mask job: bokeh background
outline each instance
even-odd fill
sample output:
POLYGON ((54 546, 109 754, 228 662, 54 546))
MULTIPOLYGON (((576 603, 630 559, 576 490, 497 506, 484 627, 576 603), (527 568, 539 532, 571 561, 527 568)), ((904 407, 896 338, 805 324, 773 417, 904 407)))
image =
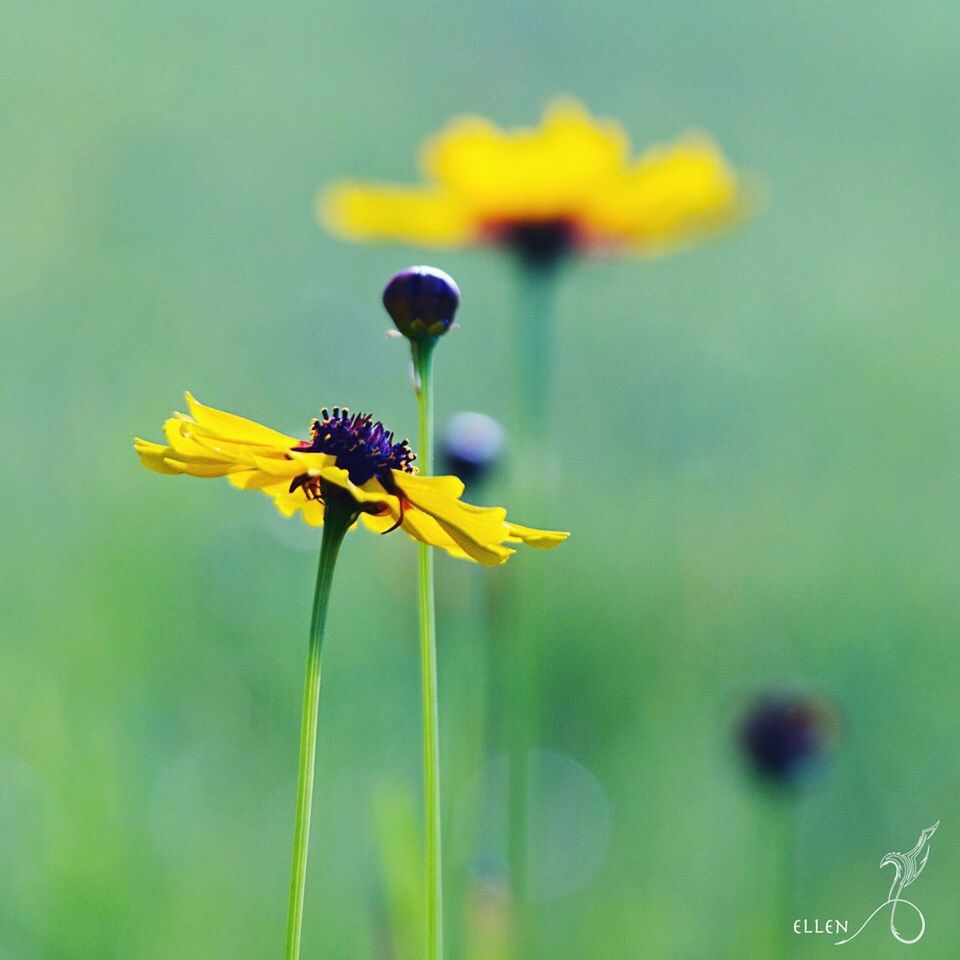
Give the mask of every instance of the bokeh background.
MULTIPOLYGON (((464 291, 461 328, 442 347, 438 373, 440 415, 477 408, 516 426, 524 411, 511 406, 513 279, 508 264, 489 251, 447 253, 351 246, 325 235, 312 218, 319 184, 342 175, 412 181, 420 140, 466 109, 512 124, 537 120, 542 104, 557 92, 622 120, 638 146, 691 128, 709 128, 738 166, 762 176, 767 209, 739 231, 664 260, 580 263, 564 277, 559 296, 558 368, 565 455, 561 516, 523 518, 575 531, 550 559, 557 627, 549 640, 542 760, 551 795, 536 840, 542 957, 768 958, 770 910, 788 925, 796 916, 849 919, 852 929, 884 898, 890 876, 877 868, 886 850, 907 850, 928 823, 943 820, 924 878, 912 890, 929 932, 915 956, 948 957, 958 950, 958 6, 952 2, 4 3, 1 175, 3 480, 0 609, 0 957, 12 960, 279 956, 286 898, 299 704, 317 534, 274 515, 269 502, 219 485, 146 475, 132 454, 131 437, 153 437, 182 392, 298 433, 324 402, 374 410, 401 433, 415 433, 404 344, 386 339, 378 295, 388 275, 411 262, 433 262, 451 271, 464 291), (763 688, 812 690, 836 704, 843 732, 822 777, 789 804, 796 844, 786 916, 771 907, 769 802, 745 776, 731 743, 731 721, 745 698, 763 688)), ((385 957, 394 876, 402 876, 420 784, 414 547, 401 537, 359 535, 346 548, 335 593, 321 709, 320 754, 304 954, 338 960, 385 957)), ((472 615, 485 578, 440 561, 443 698, 452 951, 461 960, 463 929, 495 931, 504 908, 498 878, 498 643, 482 636, 472 615), (491 736, 476 734, 485 701, 491 736)), ((893 957, 900 949, 879 919, 847 949, 849 956, 893 957)), ((818 956, 829 938, 792 938, 795 956, 818 956)))

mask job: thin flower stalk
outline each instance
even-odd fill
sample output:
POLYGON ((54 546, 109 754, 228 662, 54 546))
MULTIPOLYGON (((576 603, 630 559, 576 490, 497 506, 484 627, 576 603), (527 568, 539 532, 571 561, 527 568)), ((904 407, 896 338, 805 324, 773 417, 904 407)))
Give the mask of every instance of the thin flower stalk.
MULTIPOLYGON (((436 634, 434 567, 431 552, 422 549, 419 558, 419 606, 423 747, 424 835, 426 907, 426 960, 442 960, 444 950, 442 828, 440 780, 438 674, 436 634)), ((460 301, 460 290, 449 274, 431 267, 417 266, 400 272, 389 281, 384 290, 383 303, 400 334, 410 341, 414 387, 418 410, 419 442, 424 469, 429 472, 432 465, 434 442, 433 360, 438 339, 450 329, 460 301)))
POLYGON ((322 649, 334 569, 343 539, 355 517, 347 503, 335 497, 326 506, 316 585, 313 602, 301 721, 296 810, 284 960, 299 960, 303 921, 303 914, 316 758, 319 696, 321 683, 322 649))
MULTIPOLYGON (((436 638, 435 591, 433 554, 425 544, 421 544, 419 554, 419 604, 422 707, 426 893, 427 960, 442 960, 444 940, 443 915, 442 834, 440 777, 438 679, 438 664, 436 638)), ((418 408, 419 440, 423 469, 427 472, 431 471, 434 436, 433 371, 434 338, 424 338, 413 345, 415 388, 418 408)))
MULTIPOLYGON (((551 608, 547 601, 548 587, 544 571, 538 564, 523 569, 514 586, 514 634, 509 645, 510 712, 514 720, 509 728, 508 829, 508 857, 516 916, 517 948, 522 954, 534 948, 535 935, 528 910, 531 807, 540 800, 534 756, 542 737, 542 639, 551 632, 551 608)), ((517 433, 519 460, 513 483, 514 495, 534 514, 546 513, 554 507, 558 492, 559 467, 551 422, 554 399, 554 307, 561 261, 538 263, 522 260, 517 264, 517 400, 526 414, 517 433)))

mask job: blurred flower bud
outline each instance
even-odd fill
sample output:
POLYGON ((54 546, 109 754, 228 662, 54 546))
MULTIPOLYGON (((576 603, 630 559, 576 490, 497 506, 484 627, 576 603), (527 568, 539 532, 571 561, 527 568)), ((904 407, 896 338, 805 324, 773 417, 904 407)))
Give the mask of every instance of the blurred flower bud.
POLYGON ((505 444, 505 431, 498 421, 487 415, 475 412, 461 412, 451 418, 443 433, 441 451, 444 471, 455 474, 467 485, 473 485, 483 481, 501 459, 505 444))
POLYGON ((454 280, 444 271, 428 266, 413 266, 396 274, 388 283, 383 294, 383 302, 397 329, 411 341, 419 341, 427 337, 437 337, 445 333, 450 327, 460 302, 460 291, 454 280))
POLYGON ((789 694, 760 697, 744 714, 739 724, 739 743, 753 772, 767 782, 789 786, 796 785, 807 777, 823 757, 834 738, 837 726, 836 716, 829 706, 815 698, 789 694))

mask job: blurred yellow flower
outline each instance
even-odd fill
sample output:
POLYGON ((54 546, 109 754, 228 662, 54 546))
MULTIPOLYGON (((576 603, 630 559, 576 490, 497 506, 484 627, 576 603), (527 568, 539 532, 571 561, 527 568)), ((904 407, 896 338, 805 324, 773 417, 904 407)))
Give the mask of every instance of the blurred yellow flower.
POLYGON ((306 522, 316 527, 323 524, 325 497, 348 498, 351 513, 374 532, 385 533, 400 526, 415 540, 446 550, 449 554, 491 566, 505 562, 515 551, 505 544, 521 544, 550 549, 566 539, 568 533, 533 529, 507 521, 504 508, 481 508, 460 501, 464 485, 454 476, 425 477, 415 474, 414 457, 405 440, 397 444, 380 422, 337 407, 313 422, 310 441, 302 441, 241 417, 200 404, 189 393, 185 396, 191 415, 176 414, 164 423, 165 445, 137 439, 134 446, 145 467, 162 474, 187 474, 199 477, 226 477, 236 488, 260 490, 272 497, 279 511, 287 517, 299 511, 306 522))
POLYGON ((741 219, 747 208, 742 183, 711 139, 703 134, 690 134, 673 143, 654 146, 632 159, 626 131, 614 120, 593 118, 578 101, 563 99, 549 104, 539 127, 503 130, 481 117, 459 117, 423 147, 421 163, 427 183, 408 187, 371 183, 341 182, 320 193, 317 215, 330 230, 353 240, 392 240, 432 246, 490 243, 508 247, 530 263, 547 264, 570 252, 611 248, 642 253, 656 253, 741 219))

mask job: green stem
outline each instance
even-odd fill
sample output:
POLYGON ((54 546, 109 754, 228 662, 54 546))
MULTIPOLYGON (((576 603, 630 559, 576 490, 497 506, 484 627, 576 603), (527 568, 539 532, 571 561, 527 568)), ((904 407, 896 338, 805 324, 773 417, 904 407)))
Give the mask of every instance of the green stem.
POLYGON ((777 852, 779 881, 777 885, 778 894, 775 898, 774 933, 774 948, 780 952, 772 956, 782 956, 784 960, 788 960, 794 954, 794 945, 791 924, 796 865, 795 805, 789 801, 794 798, 786 797, 779 804, 781 808, 776 816, 774 841, 777 845, 777 852))
POLYGON ((766 877, 761 873, 769 906, 768 929, 769 946, 768 955, 771 960, 786 960, 793 955, 792 910, 795 876, 795 817, 794 798, 776 789, 759 798, 760 805, 762 857, 766 860, 766 877))
MULTIPOLYGON (((518 271, 517 286, 517 351, 519 366, 517 373, 520 386, 522 441, 533 446, 533 455, 540 456, 552 450, 550 431, 550 421, 553 402, 554 358, 554 309, 559 266, 533 267, 521 264, 518 271)), ((540 478, 531 477, 534 483, 540 478)))
MULTIPOLYGON (((438 688, 433 551, 428 545, 421 543, 419 547, 419 599, 423 734, 426 884, 427 960, 443 960, 443 931, 442 868, 438 688)), ((432 466, 433 432, 432 360, 435 339, 425 338, 412 343, 419 422, 419 465, 424 475, 430 475, 432 466)))
POLYGON ((325 516, 312 615, 302 710, 297 795, 288 918, 286 934, 285 960, 299 960, 305 885, 315 766, 322 646, 331 585, 338 552, 344 536, 354 518, 351 507, 336 498, 329 498, 325 506, 325 516))
MULTIPOLYGON (((536 778, 531 763, 531 752, 539 742, 541 721, 541 635, 550 628, 543 569, 532 556, 516 573, 515 632, 511 642, 511 725, 509 734, 508 853, 512 886, 516 900, 518 934, 516 952, 527 957, 536 946, 527 912, 529 867, 528 860, 532 801, 537 793, 536 778)), ((515 444, 516 460, 514 501, 531 524, 549 513, 555 495, 557 475, 556 452, 552 437, 554 308, 558 266, 536 267, 520 264, 517 282, 517 341, 519 398, 520 410, 515 444)))

